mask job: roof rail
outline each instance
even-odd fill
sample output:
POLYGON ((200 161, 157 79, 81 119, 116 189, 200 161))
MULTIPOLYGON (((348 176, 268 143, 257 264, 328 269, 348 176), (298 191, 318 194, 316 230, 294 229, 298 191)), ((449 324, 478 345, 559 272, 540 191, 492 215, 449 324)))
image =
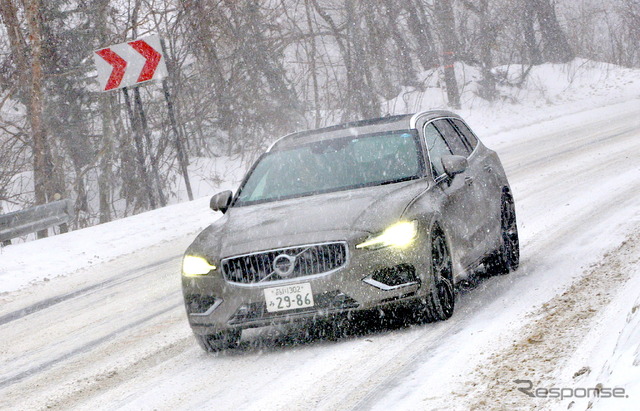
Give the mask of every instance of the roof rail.
POLYGON ((295 134, 299 133, 299 131, 295 131, 297 132, 290 133, 280 137, 270 145, 266 151, 266 152, 270 152, 273 147, 279 142, 284 139, 295 134))
POLYGON ((417 120, 422 116, 427 114, 433 110, 426 110, 424 111, 418 112, 413 115, 410 120, 410 128, 414 129, 416 128, 417 120))
POLYGON ((271 144, 267 150, 268 153, 272 148, 283 139, 296 135, 298 137, 302 137, 313 134, 318 133, 350 128, 353 127, 359 127, 381 123, 387 123, 395 121, 407 116, 407 114, 397 115, 361 120, 353 121, 325 127, 314 129, 303 130, 294 132, 281 137, 271 144))

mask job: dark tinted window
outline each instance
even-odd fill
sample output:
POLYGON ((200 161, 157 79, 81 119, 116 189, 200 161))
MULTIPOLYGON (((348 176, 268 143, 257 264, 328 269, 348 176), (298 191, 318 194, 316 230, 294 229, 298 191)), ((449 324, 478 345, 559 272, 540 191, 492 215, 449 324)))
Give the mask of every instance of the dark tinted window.
POLYGON ((424 127, 424 133, 434 178, 444 174, 444 169, 440 160, 443 155, 452 155, 452 152, 440 133, 432 123, 431 123, 424 127))
POLYGON ((451 120, 456 127, 465 138, 472 150, 476 147, 478 142, 477 138, 467 125, 462 121, 458 119, 453 119, 451 120))
POLYGON ((456 130, 449 121, 444 119, 442 120, 436 120, 434 123, 437 128, 444 137, 448 145, 452 149, 453 154, 462 156, 466 157, 470 154, 471 150, 463 140, 456 130))

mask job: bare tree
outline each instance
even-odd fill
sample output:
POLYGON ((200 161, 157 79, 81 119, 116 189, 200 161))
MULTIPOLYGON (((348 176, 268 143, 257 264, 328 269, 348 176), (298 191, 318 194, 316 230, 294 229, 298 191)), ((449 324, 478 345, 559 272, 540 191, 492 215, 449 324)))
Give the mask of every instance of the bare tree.
POLYGON ((407 22, 408 28, 417 42, 418 46, 415 53, 424 70, 428 70, 438 66, 439 62, 432 32, 432 28, 427 10, 421 0, 408 0, 401 3, 402 7, 408 12, 408 20, 407 22))
MULTIPOLYGON (((548 0, 527 0, 525 7, 526 12, 525 16, 530 19, 534 15, 539 26, 539 31, 543 47, 542 52, 542 60, 555 63, 562 63, 567 62, 573 59, 575 55, 558 20, 555 9, 555 4, 548 0)), ((529 38, 531 35, 527 26, 525 26, 525 35, 531 52, 532 62, 539 61, 537 55, 536 44, 533 38, 529 38)))
POLYGON ((535 25, 536 11, 535 7, 536 5, 534 1, 526 0, 521 0, 522 10, 521 14, 521 19, 524 37, 524 41, 528 54, 529 62, 534 65, 538 65, 543 62, 542 55, 536 36, 535 25))
POLYGON ((455 57, 459 48, 456 34, 455 19, 451 0, 439 0, 434 2, 434 7, 439 36, 443 47, 444 76, 449 105, 454 108, 460 108, 460 97, 454 67, 455 57))
POLYGON ((622 26, 620 36, 622 45, 620 54, 619 63, 628 66, 636 67, 640 66, 640 0, 629 0, 622 3, 619 9, 620 16, 622 21, 622 26))

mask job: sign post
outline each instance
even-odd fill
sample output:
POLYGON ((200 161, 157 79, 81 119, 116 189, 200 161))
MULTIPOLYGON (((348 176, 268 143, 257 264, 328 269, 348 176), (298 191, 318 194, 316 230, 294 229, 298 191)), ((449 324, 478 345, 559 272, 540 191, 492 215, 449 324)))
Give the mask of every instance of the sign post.
POLYGON ((176 144, 178 159, 185 181, 188 196, 189 200, 193 200, 193 196, 187 169, 187 161, 185 152, 180 138, 174 113, 173 105, 171 99, 171 97, 166 78, 162 82, 165 99, 167 103, 170 121, 176 140, 176 144))
MULTIPOLYGON (((193 200, 193 195, 188 174, 187 166, 188 161, 178 129, 173 105, 168 83, 167 78, 163 78, 162 83, 163 91, 168 110, 169 117, 172 129, 174 133, 176 141, 176 147, 178 156, 178 160, 182 171, 189 200, 193 200)), ((160 39, 161 46, 164 51, 165 48, 165 44, 163 39, 160 39)))
MULTIPOLYGON (((173 106, 166 80, 168 73, 167 67, 163 53, 162 40, 158 35, 152 35, 129 42, 113 45, 94 52, 94 59, 98 73, 98 80, 101 91, 108 91, 122 89, 124 94, 136 141, 136 146, 145 186, 148 191, 151 207, 156 208, 150 180, 145 167, 141 133, 138 129, 132 110, 127 88, 140 85, 150 81, 162 80, 164 95, 167 103, 171 125, 174 134, 178 159, 185 183, 189 199, 193 201, 193 197, 187 167, 187 159, 178 133, 173 106)), ((141 103, 137 97, 138 109, 142 111, 141 103)), ((143 128, 146 123, 145 119, 141 119, 143 128)))
POLYGON ((153 190, 149 176, 145 166, 144 149, 142 139, 137 121, 133 111, 127 87, 122 88, 124 96, 127 111, 133 132, 136 151, 136 157, 142 176, 143 182, 151 208, 155 209, 156 207, 155 198, 153 194, 153 190))

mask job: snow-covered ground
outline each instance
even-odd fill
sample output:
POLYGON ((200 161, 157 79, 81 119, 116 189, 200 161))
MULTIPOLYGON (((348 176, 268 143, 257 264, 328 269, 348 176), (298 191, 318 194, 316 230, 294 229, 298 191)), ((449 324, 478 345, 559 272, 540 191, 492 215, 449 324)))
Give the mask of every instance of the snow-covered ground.
MULTIPOLYGON (((640 202, 640 72, 577 60, 570 66, 545 65, 535 70, 521 92, 512 87, 502 92, 513 100, 488 106, 473 97, 472 84, 463 95, 464 107, 461 111, 485 143, 500 154, 514 191, 521 234, 523 262, 519 271, 460 290, 455 316, 446 322, 357 333, 336 342, 306 337, 309 330, 300 325, 245 331, 240 349, 214 356, 203 354, 192 339, 181 304, 178 258, 197 232, 219 216, 208 209, 209 196, 83 230, 0 248, 0 408, 164 409, 179 408, 252 409, 483 409, 584 408, 633 409, 640 395, 640 263, 640 202), (519 391, 515 380, 530 380, 534 388, 624 388, 629 398, 532 398, 519 391)), ((409 90, 390 106, 395 113, 439 106, 429 89, 422 94, 409 90)), ((242 170, 234 169, 225 183, 211 185, 211 191, 232 187, 242 170)))

